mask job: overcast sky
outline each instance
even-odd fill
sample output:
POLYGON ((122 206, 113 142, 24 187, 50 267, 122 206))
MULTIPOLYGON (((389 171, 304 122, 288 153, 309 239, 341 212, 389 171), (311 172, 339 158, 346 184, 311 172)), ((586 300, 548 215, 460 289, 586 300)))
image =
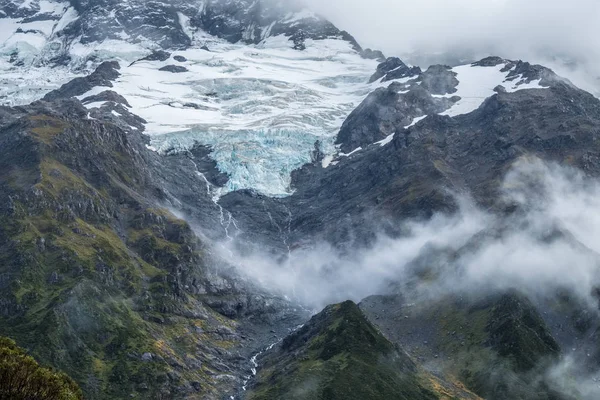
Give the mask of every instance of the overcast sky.
POLYGON ((572 70, 570 78, 577 80, 587 80, 586 84, 600 83, 590 79, 591 75, 600 76, 600 0, 382 0, 306 0, 311 8, 355 36, 364 47, 374 47, 383 50, 388 55, 401 55, 410 62, 418 64, 443 61, 450 62, 455 58, 466 59, 494 54, 508 58, 516 58, 545 63, 558 70, 563 68, 566 61, 576 62, 578 67, 575 74, 572 70))

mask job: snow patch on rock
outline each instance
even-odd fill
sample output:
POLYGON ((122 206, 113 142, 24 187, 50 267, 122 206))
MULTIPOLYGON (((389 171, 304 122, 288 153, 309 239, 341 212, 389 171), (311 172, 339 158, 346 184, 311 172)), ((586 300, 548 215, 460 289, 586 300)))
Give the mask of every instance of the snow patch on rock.
POLYGON ((459 84, 456 92, 449 95, 436 97, 446 97, 459 96, 461 99, 450 108, 440 114, 452 117, 469 113, 479 108, 484 101, 495 94, 494 89, 499 85, 504 86, 507 92, 513 92, 526 89, 544 89, 539 80, 528 83, 518 84, 521 79, 507 80, 509 71, 504 71, 506 64, 500 64, 496 66, 489 67, 466 65, 456 67, 451 70, 456 73, 459 84))

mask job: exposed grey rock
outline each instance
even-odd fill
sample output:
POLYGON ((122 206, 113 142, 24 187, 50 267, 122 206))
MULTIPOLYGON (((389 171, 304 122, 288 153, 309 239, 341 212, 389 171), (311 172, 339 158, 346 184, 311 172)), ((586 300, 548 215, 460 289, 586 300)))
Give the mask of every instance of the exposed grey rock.
POLYGON ((426 71, 421 74, 421 86, 431 94, 440 95, 455 93, 459 82, 456 77, 456 73, 452 71, 449 66, 435 65, 429 67, 426 71))
POLYGON ((506 64, 508 60, 502 59, 504 58, 494 56, 490 56, 472 64, 474 66, 489 67, 493 67, 502 64, 506 64))
MULTIPOLYGON (((450 107, 458 99, 439 98, 433 97, 431 93, 427 90, 426 85, 419 85, 416 81, 406 87, 398 88, 397 84, 392 84, 386 88, 380 88, 371 93, 348 117, 344 122, 336 139, 336 143, 341 145, 341 150, 345 153, 349 153, 360 147, 365 147, 383 139, 394 133, 401 132, 405 126, 410 125, 414 118, 425 115, 439 113, 450 107)), ((433 82, 434 78, 428 78, 428 82, 433 82)))
POLYGON ((223 1, 209 0, 201 13, 192 17, 191 23, 211 34, 235 43, 240 41, 257 44, 265 38, 271 36, 284 35, 290 38, 295 49, 302 50, 306 39, 322 39, 332 37, 340 37, 350 42, 358 52, 362 50, 354 38, 345 31, 341 31, 330 22, 319 17, 307 17, 287 22, 287 17, 290 13, 302 11, 303 5, 292 2, 277 2, 246 0, 227 0, 223 1))
POLYGON ((418 67, 409 67, 397 57, 390 57, 380 64, 379 64, 375 73, 370 79, 370 83, 380 80, 385 81, 383 82, 417 75, 421 73, 421 69, 418 67))
POLYGON ((391 88, 376 90, 347 118, 338 136, 342 151, 349 152, 362 145, 362 150, 325 169, 312 163, 293 173, 294 195, 283 199, 269 199, 249 191, 231 193, 221 198, 221 204, 233 214, 242 230, 258 233, 272 243, 280 236, 277 226, 290 224, 292 230, 287 242, 301 245, 314 234, 338 244, 356 240, 368 243, 374 231, 395 231, 389 220, 420 217, 426 218, 439 211, 451 212, 456 209, 455 201, 447 190, 471 193, 476 201, 486 209, 504 210, 498 191, 503 175, 516 160, 525 155, 538 157, 543 160, 561 163, 565 160, 589 174, 600 177, 600 100, 566 82, 553 77, 548 70, 536 68, 551 87, 543 90, 523 90, 511 93, 501 91, 485 101, 479 109, 453 118, 437 115, 457 99, 439 99, 449 103, 436 103, 425 89, 412 85, 409 92, 401 95, 391 88), (372 144, 395 130, 396 134, 390 143, 383 147, 372 144), (430 115, 417 125, 404 130, 414 116, 430 115), (279 224, 273 225, 269 219, 269 214, 279 224))
POLYGON ((179 73, 188 72, 188 70, 186 67, 175 65, 168 65, 159 69, 159 71, 162 71, 174 73, 179 73))
POLYGON ((58 99, 63 99, 83 95, 93 88, 97 86, 113 87, 112 81, 118 78, 120 75, 119 71, 120 67, 119 63, 115 61, 108 61, 100 64, 92 74, 85 77, 77 78, 61 86, 62 87, 49 93, 44 96, 44 101, 50 101, 58 99))
POLYGON ((81 100, 82 104, 87 104, 97 102, 103 102, 107 101, 116 103, 124 105, 128 107, 131 107, 127 100, 119 94, 111 90, 106 90, 96 95, 88 96, 81 100))
POLYGON ((149 62, 156 61, 164 61, 168 60, 171 56, 171 53, 168 52, 163 50, 158 50, 154 51, 149 55, 135 62, 146 61, 151 61, 149 62))

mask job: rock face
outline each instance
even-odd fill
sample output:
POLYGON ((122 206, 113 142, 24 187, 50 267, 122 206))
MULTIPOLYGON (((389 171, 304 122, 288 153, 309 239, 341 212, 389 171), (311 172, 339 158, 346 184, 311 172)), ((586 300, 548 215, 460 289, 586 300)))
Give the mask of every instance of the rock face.
POLYGON ((252 0, 210 0, 201 13, 192 18, 192 24, 215 36, 223 38, 233 43, 241 41, 256 44, 271 36, 284 35, 294 42, 294 47, 299 50, 305 49, 305 39, 322 39, 330 37, 341 37, 351 42, 357 50, 361 48, 352 36, 346 32, 338 29, 330 22, 304 9, 299 2, 286 2, 267 0, 256 1, 252 0))
POLYGON ((120 66, 118 62, 114 61, 101 63, 92 74, 81 78, 77 78, 64 85, 59 89, 51 92, 44 96, 44 100, 49 101, 57 99, 67 99, 85 94, 93 88, 99 86, 110 88, 113 86, 112 82, 121 75, 119 73, 120 66))
POLYGON ((384 82, 407 77, 415 76, 421 74, 421 69, 418 67, 409 67, 397 57, 389 57, 379 65, 375 74, 371 77, 370 82, 374 82, 380 80, 384 82))
POLYGON ((168 65, 164 67, 162 67, 158 70, 162 71, 174 73, 181 73, 188 72, 188 70, 187 68, 183 66, 173 65, 168 65))
POLYGON ((487 297, 459 298, 454 296, 411 306, 400 296, 366 298, 360 306, 372 322, 395 343, 405 349, 408 355, 420 359, 423 365, 436 364, 440 374, 451 373, 474 393, 486 399, 517 398, 540 399, 570 399, 549 388, 551 384, 539 375, 545 366, 557 361, 561 350, 550 329, 532 303, 523 295, 511 291, 487 297))

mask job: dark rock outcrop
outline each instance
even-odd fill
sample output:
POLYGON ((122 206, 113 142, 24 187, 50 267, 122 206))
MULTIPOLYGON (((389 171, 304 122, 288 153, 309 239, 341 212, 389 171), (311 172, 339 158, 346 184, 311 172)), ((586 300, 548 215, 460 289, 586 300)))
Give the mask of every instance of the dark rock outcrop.
POLYGON ((194 26, 198 27, 213 35, 234 43, 241 41, 247 43, 257 44, 266 38, 271 36, 284 35, 290 39, 297 50, 303 50, 305 39, 322 39, 334 37, 338 37, 348 41, 358 51, 362 50, 354 38, 348 33, 337 28, 330 22, 318 16, 302 16, 296 19, 294 14, 302 11, 303 7, 292 2, 277 2, 245 0, 230 0, 220 1, 210 0, 201 13, 191 18, 191 22, 194 26))
POLYGON ((370 79, 370 83, 380 80, 384 82, 392 80, 419 75, 422 70, 418 67, 409 67, 397 57, 390 57, 380 64, 379 64, 375 73, 370 79))
POLYGON ((158 70, 161 71, 175 73, 182 73, 190 71, 186 68, 187 67, 176 65, 169 65, 162 67, 158 70))
POLYGON ((427 91, 427 85, 431 86, 433 78, 423 78, 423 83, 415 81, 407 85, 397 84, 392 84, 386 88, 380 88, 371 93, 348 117, 343 123, 335 143, 339 144, 342 152, 349 153, 360 147, 364 148, 395 133, 401 132, 417 117, 439 113, 449 108, 457 99, 451 98, 441 98, 433 97, 431 92, 427 91))
MULTIPOLYGON (((363 150, 337 160, 337 164, 324 168, 310 164, 293 174, 294 195, 284 199, 265 199, 255 195, 248 197, 246 192, 225 195, 220 203, 233 213, 243 229, 262 231, 269 225, 268 216, 260 216, 266 200, 272 215, 289 215, 288 210, 293 215, 291 241, 299 241, 309 235, 320 234, 337 243, 354 238, 368 238, 374 229, 381 230, 389 219, 427 217, 438 211, 452 211, 457 207, 449 191, 470 193, 481 206, 495 210, 505 209, 499 200, 499 186, 504 175, 516 161, 526 156, 563 164, 568 160, 569 165, 579 168, 591 175, 600 176, 600 130, 600 100, 566 82, 551 76, 549 70, 541 69, 548 88, 498 93, 484 101, 478 110, 452 118, 435 114, 450 106, 455 99, 444 97, 432 97, 421 85, 409 84, 407 93, 400 93, 392 86, 374 91, 346 120, 337 138, 343 152, 350 152, 361 146, 363 150), (404 130, 412 118, 421 115, 429 115, 423 121, 404 130), (390 144, 383 146, 372 144, 395 132, 390 144), (387 217, 376 218, 373 214, 387 217)), ((273 229, 268 237, 279 236, 273 229)))
POLYGON ((124 106, 131 107, 127 100, 119 94, 111 90, 107 90, 95 95, 89 96, 82 99, 81 102, 84 104, 99 102, 111 102, 124 105, 124 106))
POLYGON ((168 52, 163 50, 157 50, 155 51, 154 51, 149 55, 137 61, 137 62, 144 61, 151 61, 149 62, 156 61, 165 61, 167 60, 171 57, 171 53, 168 52))
POLYGON ((120 75, 119 71, 120 67, 119 63, 115 61, 107 61, 99 65, 93 73, 85 77, 76 78, 65 84, 60 88, 49 93, 44 96, 44 101, 50 101, 58 99, 65 99, 85 94, 93 88, 97 86, 113 87, 112 81, 118 78, 120 75))

